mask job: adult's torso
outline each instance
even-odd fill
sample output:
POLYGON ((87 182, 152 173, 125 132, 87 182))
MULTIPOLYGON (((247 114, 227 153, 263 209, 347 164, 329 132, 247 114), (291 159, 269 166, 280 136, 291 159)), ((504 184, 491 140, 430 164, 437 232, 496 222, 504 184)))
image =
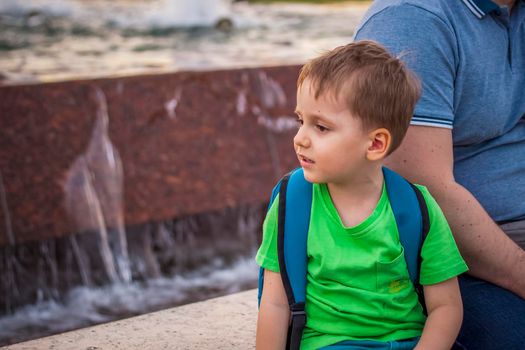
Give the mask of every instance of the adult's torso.
POLYGON ((415 53, 406 63, 423 79, 423 96, 414 113, 413 124, 447 127, 452 127, 454 158, 454 173, 456 181, 470 190, 496 221, 511 221, 525 218, 525 128, 525 1, 517 0, 511 15, 506 10, 487 12, 485 16, 476 6, 487 1, 463 0, 440 0, 436 1, 420 0, 376 0, 366 16, 362 28, 357 31, 356 39, 376 39, 396 53, 404 52, 415 53), (431 70, 436 69, 428 56, 434 54, 424 47, 425 40, 414 40, 418 37, 444 41, 435 45, 448 59, 446 63, 452 74, 443 81, 431 70), (413 30, 410 35, 396 33, 396 20, 404 10, 422 15, 412 16, 413 30), (448 105, 442 108, 436 101, 450 92, 450 96, 442 99, 448 105), (440 33, 424 30, 432 26, 439 27, 440 33), (424 21, 434 21, 432 25, 427 26, 424 21))

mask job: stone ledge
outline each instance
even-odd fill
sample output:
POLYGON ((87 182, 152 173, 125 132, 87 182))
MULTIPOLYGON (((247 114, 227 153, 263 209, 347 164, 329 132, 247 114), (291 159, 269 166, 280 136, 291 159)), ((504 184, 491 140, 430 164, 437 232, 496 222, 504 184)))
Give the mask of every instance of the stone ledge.
POLYGON ((254 349, 257 312, 257 293, 255 289, 239 293, 173 308, 118 321, 81 329, 0 348, 6 350, 42 350, 46 349, 61 350, 80 349, 84 350, 133 349, 205 349, 254 349))

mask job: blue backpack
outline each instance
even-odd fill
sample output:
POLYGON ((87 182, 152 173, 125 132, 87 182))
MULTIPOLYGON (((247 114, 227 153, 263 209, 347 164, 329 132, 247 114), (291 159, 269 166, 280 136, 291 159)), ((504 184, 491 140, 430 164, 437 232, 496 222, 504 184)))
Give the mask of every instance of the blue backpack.
MULTIPOLYGON (((306 321, 305 307, 307 264, 307 237, 308 233, 312 200, 312 184, 305 180, 302 168, 298 168, 283 177, 274 188, 268 209, 270 208, 275 198, 279 193, 278 232, 278 257, 281 276, 287 297, 291 315, 286 348, 295 350, 299 348, 306 321)), ((421 261, 420 253, 423 242, 429 230, 429 217, 426 203, 419 189, 399 175, 383 166, 383 171, 387 193, 397 226, 410 278, 418 294, 420 303, 426 315, 426 310, 421 286, 419 282, 419 269, 421 261)), ((262 292, 264 272, 262 267, 259 274, 259 281, 258 300, 260 305, 262 292)))

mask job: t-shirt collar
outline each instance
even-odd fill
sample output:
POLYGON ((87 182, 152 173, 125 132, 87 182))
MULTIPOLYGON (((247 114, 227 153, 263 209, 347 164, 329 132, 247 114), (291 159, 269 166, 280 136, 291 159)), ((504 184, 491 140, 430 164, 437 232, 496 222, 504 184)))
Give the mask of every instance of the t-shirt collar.
POLYGON ((484 17, 489 13, 494 12, 498 14, 501 10, 500 11, 500 6, 492 1, 488 0, 462 0, 463 2, 469 9, 474 15, 480 19, 484 17))

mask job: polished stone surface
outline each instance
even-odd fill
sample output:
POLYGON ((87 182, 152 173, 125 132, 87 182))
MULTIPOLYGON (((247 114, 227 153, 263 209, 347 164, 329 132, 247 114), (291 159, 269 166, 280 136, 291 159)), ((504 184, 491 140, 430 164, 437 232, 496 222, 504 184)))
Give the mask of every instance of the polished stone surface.
MULTIPOLYGON (((267 200, 272 186, 285 172, 296 166, 292 143, 296 122, 293 114, 298 66, 275 67, 199 72, 189 72, 43 84, 0 87, 0 190, 3 194, 0 215, 0 246, 64 236, 70 233, 97 230, 89 216, 73 218, 66 211, 66 182, 80 156, 87 156, 90 145, 97 142, 96 121, 103 105, 97 97, 98 90, 106 101, 109 119, 107 138, 122 160, 124 221, 127 226, 191 215, 249 203, 262 203, 267 200)), ((102 155, 96 146, 91 156, 94 162, 102 155)))
POLYGON ((77 349, 82 350, 137 349, 199 349, 203 350, 232 349, 246 350, 255 348, 255 335, 257 312, 257 290, 251 290, 244 292, 148 314, 119 321, 17 344, 0 348, 6 350, 72 350, 77 349))

